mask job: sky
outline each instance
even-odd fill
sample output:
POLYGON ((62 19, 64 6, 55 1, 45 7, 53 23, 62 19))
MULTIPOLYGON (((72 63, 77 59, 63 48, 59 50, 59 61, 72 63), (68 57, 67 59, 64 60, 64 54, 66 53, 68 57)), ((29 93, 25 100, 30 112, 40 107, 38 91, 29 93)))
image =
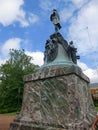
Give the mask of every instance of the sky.
POLYGON ((51 15, 53 9, 57 9, 60 16, 60 19, 62 27, 60 31, 60 32, 63 36, 68 42, 73 41, 75 46, 78 50, 78 54, 79 54, 81 58, 78 62, 78 64, 82 69, 85 75, 86 74, 90 79, 91 83, 98 83, 98 0, 0 0, 0 65, 5 63, 5 62, 9 57, 9 49, 24 49, 26 54, 33 57, 32 63, 40 65, 39 66, 43 65, 43 61, 45 46, 46 40, 49 39, 49 36, 54 33, 54 27, 51 21, 50 20, 50 13, 51 15))

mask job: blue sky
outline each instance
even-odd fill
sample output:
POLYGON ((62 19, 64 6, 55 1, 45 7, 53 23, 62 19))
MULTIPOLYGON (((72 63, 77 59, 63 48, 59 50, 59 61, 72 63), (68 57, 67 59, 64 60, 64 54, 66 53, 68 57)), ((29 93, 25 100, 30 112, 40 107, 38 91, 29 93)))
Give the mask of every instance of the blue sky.
POLYGON ((72 40, 73 40, 74 44, 78 49, 78 54, 79 54, 81 58, 78 62, 78 64, 82 69, 85 74, 90 78, 91 82, 98 82, 98 70, 97 72, 98 64, 98 11, 98 0, 0 0, 0 64, 5 63, 5 62, 9 57, 8 53, 10 48, 19 49, 25 49, 26 54, 27 54, 33 57, 33 61, 32 62, 36 64, 41 65, 43 64, 43 55, 45 43, 46 41, 53 32, 54 34, 54 27, 50 20, 50 15, 52 11, 53 8, 57 9, 59 13, 62 27, 63 28, 59 31, 68 42, 72 40))

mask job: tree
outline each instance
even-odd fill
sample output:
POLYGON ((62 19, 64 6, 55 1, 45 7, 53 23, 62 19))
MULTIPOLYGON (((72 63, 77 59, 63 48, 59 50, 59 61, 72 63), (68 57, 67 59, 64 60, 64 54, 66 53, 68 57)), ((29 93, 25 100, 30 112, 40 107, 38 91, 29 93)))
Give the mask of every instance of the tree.
POLYGON ((23 80, 24 75, 30 74, 31 73, 35 73, 33 72, 37 71, 38 66, 35 65, 31 63, 31 59, 32 59, 31 57, 26 55, 24 51, 25 50, 16 50, 12 49, 9 54, 10 56, 9 60, 6 61, 6 63, 1 65, 0 70, 0 112, 7 112, 16 111, 18 107, 19 108, 21 107, 23 92, 24 83, 23 80))

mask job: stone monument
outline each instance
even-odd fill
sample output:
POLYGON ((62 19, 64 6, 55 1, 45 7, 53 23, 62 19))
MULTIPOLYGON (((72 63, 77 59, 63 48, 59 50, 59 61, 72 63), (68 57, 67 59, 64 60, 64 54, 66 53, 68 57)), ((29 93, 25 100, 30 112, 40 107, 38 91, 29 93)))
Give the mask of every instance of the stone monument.
MULTIPOLYGON (((55 27, 55 31, 46 42, 44 56, 44 64, 35 74, 27 75, 24 78, 25 83, 22 107, 20 112, 13 121, 10 126, 10 130, 91 130, 91 126, 94 119, 96 115, 96 113, 90 93, 89 86, 89 82, 90 84, 89 78, 83 74, 82 70, 78 67, 77 63, 77 59, 81 58, 80 57, 76 55, 77 51, 77 48, 75 48, 72 40, 69 44, 60 33, 59 30, 61 27, 60 23, 57 20, 57 23, 54 22, 55 27)), ((56 9, 56 13, 54 12, 51 16, 51 21, 54 21, 53 16, 57 15, 58 14, 56 9)))

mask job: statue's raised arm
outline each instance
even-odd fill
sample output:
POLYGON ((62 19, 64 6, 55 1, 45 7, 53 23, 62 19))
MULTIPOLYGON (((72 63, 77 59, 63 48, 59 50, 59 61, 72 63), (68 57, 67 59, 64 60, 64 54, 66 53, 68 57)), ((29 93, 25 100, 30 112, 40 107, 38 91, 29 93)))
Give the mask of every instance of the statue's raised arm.
POLYGON ((53 9, 53 11, 51 15, 50 14, 50 19, 53 23, 55 27, 55 31, 58 32, 58 31, 61 27, 60 22, 60 18, 58 13, 56 9, 53 9))

